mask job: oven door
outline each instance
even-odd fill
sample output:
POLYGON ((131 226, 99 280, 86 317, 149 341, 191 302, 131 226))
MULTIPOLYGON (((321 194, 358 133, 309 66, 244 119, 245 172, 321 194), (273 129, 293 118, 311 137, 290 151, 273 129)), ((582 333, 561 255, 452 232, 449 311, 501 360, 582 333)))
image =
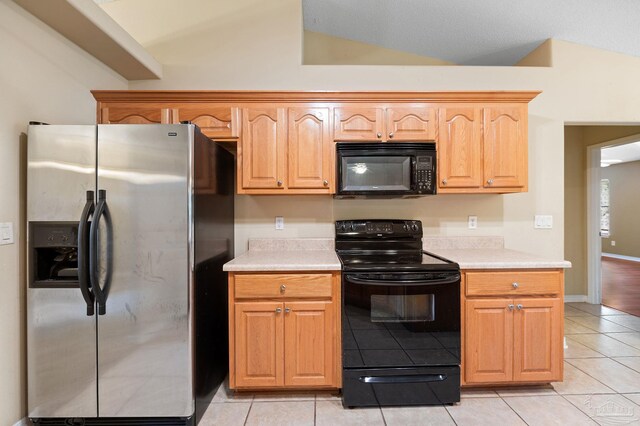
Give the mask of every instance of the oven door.
POLYGON ((344 273, 343 278, 343 309, 342 314, 343 368, 368 368, 447 366, 460 365, 460 275, 458 271, 425 273, 344 273))

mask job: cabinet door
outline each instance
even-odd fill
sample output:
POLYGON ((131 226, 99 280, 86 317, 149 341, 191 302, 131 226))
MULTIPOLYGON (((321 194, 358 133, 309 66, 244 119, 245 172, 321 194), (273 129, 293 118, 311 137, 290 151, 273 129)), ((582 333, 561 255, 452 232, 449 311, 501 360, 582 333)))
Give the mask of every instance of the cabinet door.
POLYGON ((508 305, 513 303, 511 299, 467 299, 465 313, 466 326, 465 331, 465 383, 491 383, 511 381, 513 374, 513 314, 508 305))
POLYGON ((332 182, 333 144, 330 134, 329 117, 329 108, 289 108, 288 113, 288 188, 302 189, 309 188, 326 188, 328 193, 332 182))
POLYGON ((334 304, 330 302, 310 302, 302 301, 298 302, 285 302, 285 386, 329 386, 335 384, 335 352, 337 335, 334 328, 334 304))
POLYGON ((439 190, 445 193, 447 188, 482 188, 482 112, 480 107, 451 107, 449 108, 441 108, 439 112, 439 126, 438 157, 439 190))
POLYGON ((562 318, 563 306, 560 298, 524 298, 513 300, 516 307, 514 317, 514 381, 557 381, 562 380, 563 352, 563 327, 562 318))
POLYGON ((235 387, 269 387, 282 386, 284 382, 284 344, 282 303, 274 302, 256 302, 252 303, 235 303, 235 387))
POLYGON ((100 109, 100 124, 169 124, 174 123, 174 110, 170 108, 165 108, 158 104, 140 104, 132 103, 130 104, 108 104, 100 109))
POLYGON ((386 108, 386 124, 385 128, 386 134, 387 141, 431 141, 435 140, 436 134, 436 109, 431 107, 423 106, 425 107, 399 108, 386 108))
POLYGON ((384 133, 383 124, 383 114, 384 112, 382 108, 366 107, 350 107, 348 108, 335 108, 334 113, 334 139, 338 141, 367 141, 382 140, 384 133))
POLYGON ((208 137, 221 139, 232 138, 237 138, 239 135, 239 108, 234 107, 205 104, 189 105, 181 106, 177 110, 177 117, 176 122, 185 121, 190 121, 200 127, 201 131, 208 137))
POLYGON ((281 108, 244 108, 242 115, 243 124, 241 148, 238 155, 238 161, 242 166, 242 188, 258 188, 277 189, 284 188, 285 168, 286 121, 285 110, 281 108))
POLYGON ((527 107, 520 105, 513 106, 497 106, 484 108, 484 184, 486 188, 520 188, 524 190, 527 185, 527 107))

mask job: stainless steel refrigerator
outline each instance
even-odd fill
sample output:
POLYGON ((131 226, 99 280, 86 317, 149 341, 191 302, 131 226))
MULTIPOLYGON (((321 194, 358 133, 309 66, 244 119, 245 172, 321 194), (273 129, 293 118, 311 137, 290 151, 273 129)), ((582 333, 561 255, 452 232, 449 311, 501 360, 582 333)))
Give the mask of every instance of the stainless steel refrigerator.
POLYGON ((27 224, 27 302, 28 416, 43 425, 192 425, 199 419, 228 370, 227 280, 221 266, 233 257, 234 156, 201 134, 196 125, 99 125, 95 126, 31 125, 28 132, 27 224))

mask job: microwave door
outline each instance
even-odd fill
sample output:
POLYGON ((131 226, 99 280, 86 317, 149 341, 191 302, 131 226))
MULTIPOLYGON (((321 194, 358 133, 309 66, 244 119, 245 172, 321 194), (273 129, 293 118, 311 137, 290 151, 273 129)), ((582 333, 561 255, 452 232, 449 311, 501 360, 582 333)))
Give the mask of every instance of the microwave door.
POLYGON ((361 156, 341 156, 339 180, 339 193, 347 195, 372 194, 383 195, 400 195, 415 193, 415 158, 409 155, 389 156, 375 156, 371 155, 361 156))

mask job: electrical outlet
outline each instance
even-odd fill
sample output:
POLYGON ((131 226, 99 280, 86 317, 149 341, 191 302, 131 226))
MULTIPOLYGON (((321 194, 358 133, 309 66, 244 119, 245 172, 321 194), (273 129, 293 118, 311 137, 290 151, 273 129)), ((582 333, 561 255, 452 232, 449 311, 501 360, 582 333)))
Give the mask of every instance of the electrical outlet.
POLYGON ((283 230, 284 228, 284 218, 281 216, 276 216, 275 219, 275 229, 278 230, 283 230))
POLYGON ((477 229, 478 220, 477 216, 468 216, 468 228, 471 229, 477 229))
POLYGON ((7 223, 0 223, 0 245, 14 244, 13 224, 12 221, 7 223))
POLYGON ((551 229, 553 226, 553 216, 551 215, 535 215, 534 222, 534 228, 537 229, 551 229))
POLYGON ((616 245, 616 241, 614 240, 611 241, 611 246, 615 246, 616 245))

